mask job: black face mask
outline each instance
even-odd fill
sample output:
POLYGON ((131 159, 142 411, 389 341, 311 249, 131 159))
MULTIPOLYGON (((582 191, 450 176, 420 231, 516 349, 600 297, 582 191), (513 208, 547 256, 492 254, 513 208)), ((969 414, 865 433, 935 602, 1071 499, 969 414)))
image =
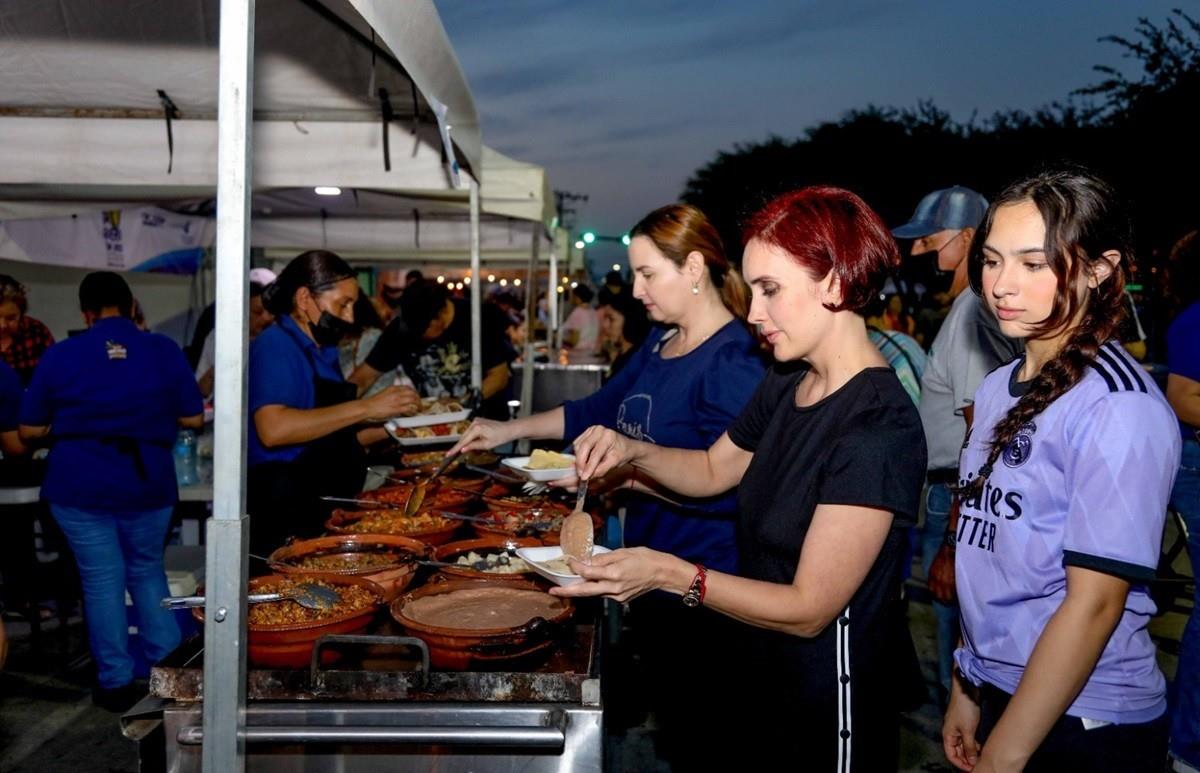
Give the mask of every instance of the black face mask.
POLYGON ((338 345, 343 337, 351 331, 353 325, 323 309, 317 323, 309 322, 309 328, 316 343, 322 347, 338 345))
POLYGON ((382 294, 382 299, 389 308, 395 309, 400 306, 403 290, 401 289, 393 291, 385 289, 382 294))

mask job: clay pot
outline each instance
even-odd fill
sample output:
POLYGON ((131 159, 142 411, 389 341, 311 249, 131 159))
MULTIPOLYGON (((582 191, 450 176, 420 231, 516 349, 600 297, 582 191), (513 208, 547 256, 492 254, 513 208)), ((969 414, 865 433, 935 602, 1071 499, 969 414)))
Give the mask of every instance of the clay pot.
MULTIPOLYGON (((304 668, 310 665, 314 643, 322 636, 330 634, 347 634, 360 633, 368 627, 384 602, 385 592, 379 585, 361 577, 309 572, 306 576, 321 580, 331 585, 357 585, 371 590, 378 597, 378 603, 361 610, 347 612, 308 622, 276 625, 248 625, 247 640, 247 660, 250 665, 265 668, 304 668)), ((266 592, 273 582, 284 577, 297 580, 298 574, 283 575, 279 574, 250 579, 249 593, 266 592)), ((322 663, 329 664, 337 661, 338 654, 329 649, 322 654, 322 663)), ((202 625, 204 621, 204 608, 194 608, 193 615, 202 625)))
POLYGON ((568 599, 551 596, 535 583, 523 580, 490 578, 474 580, 465 579, 431 583, 395 598, 389 608, 392 617, 403 626, 409 634, 426 642, 430 652, 431 664, 436 668, 447 670, 485 670, 511 666, 515 663, 530 663, 547 658, 557 645, 575 609, 568 599), (482 629, 435 626, 415 620, 406 615, 406 607, 415 600, 430 596, 483 588, 513 588, 539 592, 554 600, 557 611, 549 617, 536 617, 521 625, 508 628, 482 629))
POLYGON ((374 535, 394 535, 407 537, 423 543, 428 546, 440 545, 450 540, 461 526, 461 522, 443 518, 433 525, 425 528, 410 531, 399 528, 399 525, 405 517, 401 511, 393 509, 379 510, 345 510, 339 509, 333 511, 330 519, 326 521, 325 526, 330 533, 340 535, 364 534, 366 533, 354 531, 350 528, 364 517, 381 513, 391 515, 398 524, 395 531, 382 530, 370 533, 374 535))
POLYGON ((323 573, 362 577, 378 584, 385 592, 385 601, 389 601, 410 585, 418 565, 415 560, 429 558, 433 549, 425 543, 406 536, 386 535, 347 534, 296 541, 274 551, 269 557, 274 571, 284 574, 311 573, 314 569, 297 566, 304 558, 317 555, 335 558, 341 556, 350 557, 361 553, 384 552, 401 554, 395 562, 381 566, 315 569, 323 573))
MULTIPOLYGON (((460 555, 465 555, 473 551, 484 554, 506 550, 511 551, 519 547, 536 547, 544 544, 540 539, 529 537, 516 537, 500 535, 486 535, 475 539, 457 541, 444 544, 436 549, 433 554, 434 559, 440 562, 454 563, 460 555)), ((537 574, 530 569, 528 573, 512 574, 491 573, 464 566, 439 567, 439 573, 448 580, 461 578, 478 579, 524 577, 537 574)))

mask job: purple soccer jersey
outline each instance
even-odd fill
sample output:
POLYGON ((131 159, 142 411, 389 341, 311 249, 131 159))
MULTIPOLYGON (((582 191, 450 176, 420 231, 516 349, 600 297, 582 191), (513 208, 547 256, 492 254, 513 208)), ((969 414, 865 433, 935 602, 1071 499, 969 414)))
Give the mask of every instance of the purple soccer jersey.
MULTIPOLYGON (((964 642, 954 655, 959 668, 973 683, 988 682, 1011 694, 1015 691, 1038 639, 1066 596, 1066 566, 1083 567, 1122 577, 1132 583, 1123 614, 1086 685, 1067 711, 1068 715, 1123 724, 1150 721, 1165 711, 1165 685, 1146 626, 1155 610, 1145 585, 1155 577, 1167 502, 1180 457, 1180 440, 1174 413, 1153 381, 1118 344, 1109 342, 1082 380, 1027 424, 996 462, 981 494, 963 500, 957 532, 956 575, 964 642)), ((987 444, 997 423, 1017 401, 1023 389, 1014 379, 1023 359, 990 373, 975 395, 975 428, 968 435, 960 460, 960 480, 973 478, 986 460, 987 444)))

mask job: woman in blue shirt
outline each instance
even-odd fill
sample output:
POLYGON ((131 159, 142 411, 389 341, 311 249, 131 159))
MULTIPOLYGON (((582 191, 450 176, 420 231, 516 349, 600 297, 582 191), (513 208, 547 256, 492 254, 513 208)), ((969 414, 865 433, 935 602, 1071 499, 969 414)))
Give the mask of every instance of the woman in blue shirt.
MULTIPOLYGON (((750 292, 736 269, 729 263, 716 230, 699 209, 676 203, 650 213, 630 231, 629 261, 634 277, 633 293, 659 327, 653 331, 628 364, 597 393, 544 413, 509 422, 477 420, 451 452, 494 447, 521 438, 574 438, 593 423, 603 425, 636 439, 663 445, 702 449, 716 441, 746 404, 766 372, 756 341, 745 324, 750 292)), ((721 694, 719 658, 728 657, 729 622, 705 611, 701 616, 681 614, 679 602, 657 593, 636 600, 632 610, 636 643, 652 686, 646 692, 657 700, 656 714, 663 727, 664 754, 682 765, 689 747, 685 737, 697 732, 696 706, 721 694), (681 636, 690 644, 678 647, 681 636)), ((690 561, 737 572, 736 499, 733 490, 705 499, 684 498, 626 467, 590 484, 590 492, 623 487, 636 490, 627 507, 624 541, 627 546, 644 546, 688 557, 690 561)))
POLYGON ((361 490, 366 468, 363 446, 384 438, 383 429, 360 426, 415 412, 421 403, 414 390, 394 386, 359 400, 357 387, 342 378, 337 345, 353 325, 353 307, 360 291, 352 268, 336 255, 326 251, 308 251, 294 258, 264 294, 264 305, 278 320, 255 340, 250 349, 249 377, 248 498, 251 551, 262 555, 280 546, 290 536, 312 536, 319 533, 330 509, 320 500, 321 496, 349 497, 361 490))
POLYGON ((28 442, 46 439, 52 443, 41 493, 67 538, 78 564, 88 625, 89 644, 97 669, 96 703, 111 710, 126 710, 137 698, 135 658, 129 647, 125 592, 132 598, 143 658, 152 664, 179 644, 180 633, 172 614, 159 605, 169 593, 163 562, 163 546, 177 492, 172 449, 180 426, 201 427, 203 405, 192 371, 178 346, 167 337, 138 330, 131 318, 133 299, 125 280, 110 271, 86 275, 79 288, 80 305, 89 330, 53 345, 43 354, 23 400, 20 417, 20 436, 28 442))

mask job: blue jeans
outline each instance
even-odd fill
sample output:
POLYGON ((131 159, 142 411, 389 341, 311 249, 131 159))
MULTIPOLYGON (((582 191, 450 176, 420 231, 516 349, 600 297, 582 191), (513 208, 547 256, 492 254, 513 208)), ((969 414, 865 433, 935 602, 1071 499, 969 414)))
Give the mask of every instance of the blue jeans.
MULTIPOLYGON (((925 523, 920 533, 921 563, 927 578, 933 561, 942 545, 947 526, 952 497, 949 487, 941 483, 927 485, 925 523)), ((932 602, 936 623, 937 665, 939 681, 946 690, 950 689, 953 664, 953 653, 959 633, 957 604, 945 604, 935 599, 932 602)))
POLYGON ((144 661, 154 663, 180 644, 180 632, 173 614, 160 606, 161 599, 170 595, 163 563, 164 541, 173 508, 144 511, 118 512, 78 509, 51 504, 51 512, 65 534, 77 561, 83 592, 90 648, 97 667, 99 687, 109 689, 121 687, 135 678, 135 656, 130 652, 125 597, 126 588, 132 598, 144 661))
MULTIPOLYGON (((1171 728, 1170 749, 1172 755, 1194 767, 1200 768, 1200 611, 1200 585, 1198 585, 1194 600, 1194 607, 1185 628, 1180 647, 1175 683, 1173 687, 1174 702, 1171 728)), ((1200 569, 1200 443, 1188 439, 1183 445, 1181 465, 1171 496, 1170 506, 1184 517, 1188 532, 1188 553, 1194 576, 1200 569)))

